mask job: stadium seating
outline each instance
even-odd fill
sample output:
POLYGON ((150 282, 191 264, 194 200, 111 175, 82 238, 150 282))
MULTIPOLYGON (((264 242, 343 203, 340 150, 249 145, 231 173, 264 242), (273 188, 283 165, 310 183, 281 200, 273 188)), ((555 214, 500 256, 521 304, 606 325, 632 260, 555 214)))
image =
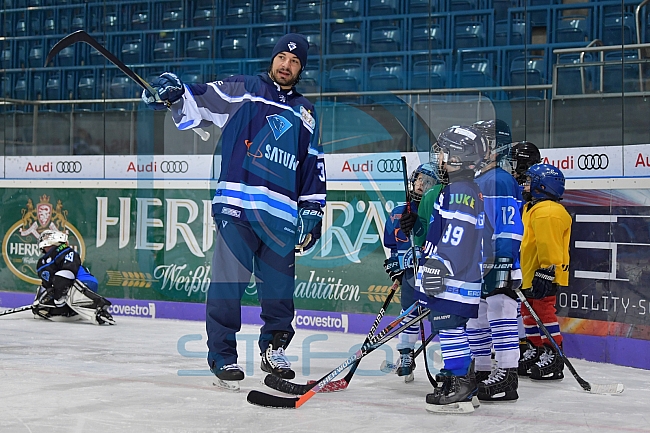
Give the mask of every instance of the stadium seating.
POLYGON ((458 87, 487 87, 493 85, 494 81, 492 77, 490 60, 486 59, 477 58, 475 59, 466 59, 462 62, 460 73, 458 77, 458 87))
POLYGON ((211 0, 207 0, 198 3, 195 11, 193 17, 193 25, 196 27, 209 27, 215 25, 218 21, 218 12, 217 5, 213 4, 211 0))
POLYGON ((155 62, 161 62, 171 60, 177 57, 177 53, 176 42, 176 38, 172 36, 171 37, 167 36, 159 39, 155 42, 153 50, 153 58, 155 62))
POLYGON ((587 16, 571 16, 569 17, 564 17, 558 22, 554 40, 556 43, 579 42, 584 42, 592 39, 590 25, 587 16))
POLYGON ((229 25, 239 25, 248 24, 252 22, 253 9, 251 2, 246 1, 242 1, 230 0, 229 3, 226 14, 226 19, 225 23, 229 25))
POLYGON ((604 16, 602 28, 601 39, 605 45, 612 45, 631 44, 636 42, 636 27, 634 15, 628 12, 622 15, 620 14, 609 14, 604 16))
POLYGON ((330 41, 329 46, 330 50, 330 54, 345 54, 358 53, 362 51, 361 39, 361 31, 356 28, 349 28, 345 29, 334 30, 330 36, 330 41))
POLYGON ((358 16, 364 12, 364 0, 330 0, 330 18, 349 18, 358 16))
POLYGON ((454 45, 456 49, 478 47, 485 46, 485 30, 483 25, 481 22, 471 21, 469 22, 462 22, 456 23, 454 31, 455 36, 454 41, 454 45))
POLYGON ((208 35, 203 35, 201 36, 192 37, 188 42, 185 52, 185 56, 188 58, 205 59, 209 59, 213 57, 212 50, 213 43, 211 37, 208 35))
POLYGON ((371 33, 369 49, 370 52, 385 52, 398 51, 402 49, 402 40, 400 28, 395 26, 388 26, 384 27, 377 27, 372 30, 371 33))
POLYGON ((303 21, 312 20, 316 21, 321 19, 322 11, 324 6, 322 0, 298 0, 295 7, 294 14, 294 20, 299 21, 303 21))
POLYGON ((263 23, 286 23, 289 19, 289 4, 288 0, 263 0, 263 1, 260 13, 260 21, 263 23))
POLYGON ((386 16, 395 15, 399 13, 400 9, 400 5, 399 0, 369 0, 369 16, 386 16))
POLYGON ((605 53, 605 60, 607 63, 604 67, 602 81, 603 79, 603 92, 608 93, 637 92, 640 90, 639 75, 639 69, 638 64, 632 62, 638 58, 636 51, 626 51, 622 57, 620 50, 619 51, 605 53))
POLYGON ((142 63, 142 39, 133 39, 127 41, 122 45, 121 50, 121 59, 125 64, 129 64, 142 63))
POLYGON ((257 38, 256 47, 256 57, 261 58, 270 58, 272 53, 273 48, 278 41, 285 33, 280 33, 274 32, 272 33, 266 33, 262 34, 257 38))
POLYGON ((233 35, 224 37, 222 41, 220 50, 222 58, 227 59, 241 58, 242 59, 248 57, 248 39, 246 35, 233 35))
POLYGON ((399 90, 404 88, 404 76, 402 63, 396 62, 381 62, 373 64, 370 70, 368 80, 368 90, 374 91, 393 90, 399 90))
POLYGON ((356 92, 361 90, 362 80, 362 68, 360 64, 354 63, 349 63, 347 64, 342 64, 334 66, 330 69, 328 81, 330 91, 339 92, 356 92))
POLYGON ((432 59, 428 60, 415 62, 413 65, 411 88, 416 89, 441 88, 445 87, 447 78, 446 65, 445 61, 441 60, 432 59))

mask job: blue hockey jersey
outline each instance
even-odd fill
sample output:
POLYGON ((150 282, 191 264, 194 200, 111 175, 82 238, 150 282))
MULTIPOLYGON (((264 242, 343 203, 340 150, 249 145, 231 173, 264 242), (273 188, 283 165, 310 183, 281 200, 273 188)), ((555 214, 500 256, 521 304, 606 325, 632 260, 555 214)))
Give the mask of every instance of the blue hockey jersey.
POLYGON ((482 234, 484 222, 483 203, 478 186, 472 180, 459 180, 448 185, 443 189, 435 203, 420 265, 423 265, 427 257, 439 257, 446 265, 450 274, 445 280, 446 290, 433 298, 428 298, 424 293, 419 272, 416 284, 419 292, 418 297, 434 311, 466 317, 477 317, 481 293, 482 271, 482 234))
POLYGON ((315 202, 325 206, 326 188, 324 157, 319 137, 319 124, 313 105, 294 89, 284 91, 265 74, 254 76, 237 76, 205 84, 186 84, 182 102, 172 105, 172 116, 177 127, 182 130, 207 126, 212 123, 223 129, 219 143, 222 150, 221 172, 212 204, 212 213, 215 219, 240 223, 245 222, 258 223, 281 233, 295 234, 298 203, 302 201, 315 202))
POLYGON ((479 185, 483 198, 486 221, 483 236, 483 255, 486 260, 505 257, 514 259, 513 268, 513 278, 521 280, 520 259, 520 247, 523 234, 523 225, 520 211, 523 203, 520 187, 514 177, 500 167, 496 167, 475 178, 475 182, 479 185))
MULTIPOLYGON (((399 259, 400 269, 405 269, 412 268, 412 252, 410 240, 400 228, 400 219, 406 208, 406 204, 402 204, 395 207, 391 212, 385 224, 384 233, 384 246, 390 250, 390 257, 395 257, 399 259)), ((417 213, 418 209, 418 203, 413 200, 410 204, 412 211, 417 213)), ((416 255, 420 258, 419 248, 416 248, 416 255)))

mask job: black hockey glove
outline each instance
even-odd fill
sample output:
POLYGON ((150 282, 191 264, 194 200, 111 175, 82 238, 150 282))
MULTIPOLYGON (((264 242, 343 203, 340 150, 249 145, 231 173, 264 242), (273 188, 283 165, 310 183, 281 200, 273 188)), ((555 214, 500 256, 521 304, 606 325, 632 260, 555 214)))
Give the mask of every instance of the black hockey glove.
POLYGON ((528 291, 529 295, 526 296, 535 299, 541 299, 551 295, 554 289, 553 282, 555 278, 555 265, 552 265, 547 268, 541 268, 536 270, 532 282, 532 287, 528 291))
POLYGON ((390 257, 384 261, 384 266, 385 270, 388 274, 390 279, 394 282, 397 281, 401 286, 404 272, 404 269, 401 269, 398 257, 390 257))
POLYGON ((411 211, 407 211, 401 215, 400 222, 400 228, 406 236, 410 236, 411 231, 413 231, 414 235, 417 236, 421 235, 423 228, 418 218, 417 212, 411 211))
POLYGON ((145 89, 142 94, 142 99, 149 108, 156 110, 163 110, 180 100, 185 91, 185 88, 181 80, 174 74, 170 72, 165 72, 155 79, 150 83, 153 89, 157 91, 158 98, 145 89))
POLYGON ((429 297, 433 297, 445 291, 446 290, 445 279, 449 272, 444 262, 435 258, 428 258, 420 268, 422 275, 422 287, 425 293, 429 297))
POLYGON ((320 237, 322 232, 322 222, 323 212, 319 203, 304 201, 299 203, 298 208, 298 223, 296 231, 296 245, 295 252, 302 254, 312 248, 320 237))
POLYGON ((514 259, 505 257, 498 257, 492 260, 488 260, 483 266, 483 270, 484 274, 482 288, 482 295, 486 296, 497 290, 511 289, 510 288, 512 282, 511 275, 514 259))

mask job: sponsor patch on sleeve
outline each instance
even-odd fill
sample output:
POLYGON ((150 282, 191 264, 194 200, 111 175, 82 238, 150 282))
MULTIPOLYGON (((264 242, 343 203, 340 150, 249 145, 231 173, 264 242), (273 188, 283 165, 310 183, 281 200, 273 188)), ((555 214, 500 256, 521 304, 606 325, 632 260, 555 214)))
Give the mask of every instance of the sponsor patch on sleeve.
POLYGON ((316 126, 315 120, 314 118, 309 111, 303 106, 300 107, 301 114, 301 118, 304 125, 313 132, 316 126))

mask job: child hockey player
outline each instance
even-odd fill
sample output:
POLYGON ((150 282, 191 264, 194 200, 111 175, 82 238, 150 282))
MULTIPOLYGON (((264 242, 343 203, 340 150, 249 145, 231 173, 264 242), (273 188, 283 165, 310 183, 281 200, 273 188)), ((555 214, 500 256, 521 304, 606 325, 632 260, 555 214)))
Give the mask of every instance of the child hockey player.
POLYGON ((501 167, 508 166, 511 142, 510 127, 499 119, 474 123, 475 127, 483 132, 489 142, 489 154, 475 180, 479 186, 483 197, 486 221, 483 237, 484 278, 478 318, 468 320, 467 333, 475 363, 479 400, 486 401, 518 400, 518 378, 517 371, 519 358, 518 301, 513 290, 521 285, 521 271, 519 261, 520 245, 523 233, 523 226, 520 212, 522 201, 520 188, 513 176, 501 167), (494 349, 497 368, 492 372, 492 349, 494 349))
MULTIPOLYGON (((572 219, 564 207, 559 203, 565 190, 565 179, 563 173, 557 168, 548 164, 535 164, 526 171, 532 200, 524 206, 523 220, 524 234, 521 246, 521 261, 523 277, 523 292, 533 308, 558 345, 563 344, 555 308, 556 296, 559 286, 568 286, 569 247, 572 219)), ((544 380, 558 380, 563 378, 564 361, 541 332, 526 306, 522 304, 522 314, 528 340, 534 346, 525 352, 519 366, 519 375, 529 375, 531 379, 544 380)))
MULTIPOLYGON (((384 246, 390 249, 390 257, 385 260, 384 267, 394 284, 401 284, 401 292, 400 299, 403 310, 414 304, 414 276, 412 251, 410 238, 411 234, 416 235, 425 229, 418 220, 418 206, 424 194, 431 188, 436 185, 436 180, 433 167, 428 163, 420 165, 411 175, 408 184, 410 202, 394 207, 385 225, 384 236, 384 246)), ((400 341, 397 346, 400 356, 400 367, 396 373, 400 376, 404 376, 407 382, 412 381, 415 367, 414 356, 414 347, 419 335, 419 329, 417 325, 413 325, 400 334, 400 341)), ((415 248, 418 253, 421 248, 415 248)), ((405 321, 412 317, 408 316, 405 321)), ((416 313, 411 316, 415 317, 416 313)))
POLYGON ((40 235, 38 245, 43 255, 38 261, 37 270, 42 285, 38 288, 32 309, 35 318, 41 318, 53 321, 68 321, 85 319, 97 324, 114 324, 114 320, 107 309, 112 304, 108 300, 97 294, 98 283, 95 277, 82 265, 80 256, 73 248, 68 245, 68 235, 64 232, 53 230, 45 230, 40 235))
POLYGON ((469 344, 465 328, 468 319, 477 317, 481 291, 481 241, 483 226, 483 204, 478 186, 472 181, 487 151, 487 142, 480 131, 472 127, 459 126, 450 128, 441 133, 433 153, 432 163, 439 171, 437 178, 449 178, 449 184, 444 187, 434 207, 424 249, 424 256, 420 261, 417 285, 419 298, 431 309, 430 317, 432 332, 439 334, 444 366, 437 378, 440 382, 433 393, 426 395, 427 411, 464 413, 473 411, 472 398, 477 392, 476 378, 469 371, 471 360, 469 344))

